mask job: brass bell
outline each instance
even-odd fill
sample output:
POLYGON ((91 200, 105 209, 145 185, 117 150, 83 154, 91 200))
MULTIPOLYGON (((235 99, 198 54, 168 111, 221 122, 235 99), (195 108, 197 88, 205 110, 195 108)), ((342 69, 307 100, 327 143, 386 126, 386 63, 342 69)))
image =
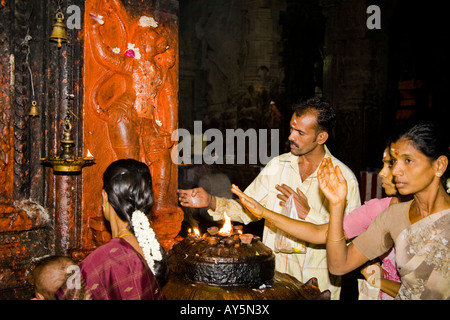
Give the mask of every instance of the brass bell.
POLYGON ((39 116, 38 110, 36 106, 36 101, 32 101, 32 106, 29 113, 29 116, 34 117, 39 116))
POLYGON ((64 16, 62 12, 57 12, 56 17, 57 20, 55 24, 53 24, 53 28, 52 33, 49 39, 52 41, 56 41, 58 46, 58 48, 60 48, 62 42, 67 42, 67 37, 66 30, 67 28, 63 21, 64 20, 64 16))

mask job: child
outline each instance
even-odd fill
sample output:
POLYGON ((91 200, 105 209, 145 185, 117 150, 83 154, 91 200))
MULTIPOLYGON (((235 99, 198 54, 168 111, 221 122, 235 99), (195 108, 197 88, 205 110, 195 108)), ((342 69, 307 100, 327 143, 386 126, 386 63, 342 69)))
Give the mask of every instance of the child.
POLYGON ((77 264, 71 258, 63 256, 50 256, 39 262, 34 271, 33 274, 35 289, 35 298, 32 300, 55 300, 57 299, 55 294, 58 289, 64 285, 71 274, 69 267, 77 264))

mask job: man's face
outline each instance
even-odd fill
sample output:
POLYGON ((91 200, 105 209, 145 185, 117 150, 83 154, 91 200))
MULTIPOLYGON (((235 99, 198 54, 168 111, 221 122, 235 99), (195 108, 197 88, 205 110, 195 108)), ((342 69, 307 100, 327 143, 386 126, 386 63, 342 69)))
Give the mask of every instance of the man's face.
POLYGON ((289 141, 290 145, 291 153, 295 155, 300 156, 307 154, 314 150, 319 144, 317 137, 321 132, 318 131, 317 117, 315 113, 311 112, 308 112, 298 117, 295 113, 292 117, 290 123, 290 130, 289 141))

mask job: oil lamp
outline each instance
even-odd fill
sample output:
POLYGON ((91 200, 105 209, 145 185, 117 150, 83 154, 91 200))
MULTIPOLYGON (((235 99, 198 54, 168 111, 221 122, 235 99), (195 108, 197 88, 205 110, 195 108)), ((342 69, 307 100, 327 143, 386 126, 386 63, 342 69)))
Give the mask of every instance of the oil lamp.
POLYGON ((81 172, 83 166, 90 165, 94 164, 94 157, 90 154, 89 149, 86 157, 76 157, 73 152, 73 148, 75 144, 72 135, 72 125, 69 114, 67 114, 65 119, 64 126, 63 138, 61 141, 61 148, 62 150, 59 156, 52 158, 40 158, 44 165, 48 165, 52 167, 54 172, 65 173, 76 173, 81 172))

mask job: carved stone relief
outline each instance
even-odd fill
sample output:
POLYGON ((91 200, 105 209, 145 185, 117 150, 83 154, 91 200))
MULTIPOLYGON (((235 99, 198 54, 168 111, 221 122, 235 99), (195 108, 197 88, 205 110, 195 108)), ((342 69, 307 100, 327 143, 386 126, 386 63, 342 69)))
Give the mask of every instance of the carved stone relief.
POLYGON ((126 8, 122 2, 117 0, 86 0, 85 18, 84 84, 85 88, 84 103, 84 130, 85 150, 89 149, 96 159, 96 166, 85 169, 83 179, 83 237, 87 247, 96 246, 107 240, 102 220, 100 192, 101 188, 101 174, 112 161, 122 158, 133 158, 144 162, 149 165, 154 183, 155 202, 153 206, 151 220, 157 234, 166 247, 170 247, 180 228, 183 215, 181 210, 177 205, 176 191, 177 187, 177 167, 171 162, 170 153, 173 146, 171 135, 178 125, 178 56, 177 26, 175 22, 168 19, 155 20, 154 9, 151 5, 126 8))

